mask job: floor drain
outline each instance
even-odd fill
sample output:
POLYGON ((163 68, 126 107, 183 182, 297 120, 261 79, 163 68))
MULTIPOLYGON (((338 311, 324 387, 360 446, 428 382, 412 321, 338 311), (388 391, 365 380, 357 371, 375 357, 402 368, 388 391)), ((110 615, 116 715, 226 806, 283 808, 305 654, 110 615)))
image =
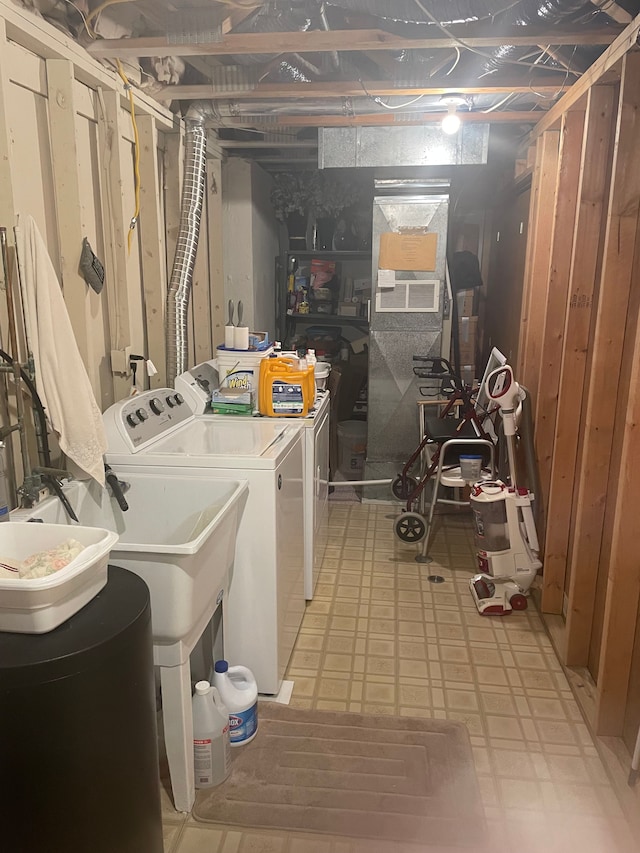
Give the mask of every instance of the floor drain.
POLYGON ((429 575, 427 578, 428 581, 435 584, 440 584, 445 582, 445 578, 441 576, 437 575, 429 575))

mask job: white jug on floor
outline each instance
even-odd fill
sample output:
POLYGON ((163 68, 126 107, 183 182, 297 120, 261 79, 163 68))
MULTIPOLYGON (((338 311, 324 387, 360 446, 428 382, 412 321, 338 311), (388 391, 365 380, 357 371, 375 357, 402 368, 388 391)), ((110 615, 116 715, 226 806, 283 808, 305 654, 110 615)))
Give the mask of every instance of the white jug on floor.
POLYGON ((221 660, 215 663, 213 678, 214 683, 229 713, 230 735, 231 746, 236 746, 247 743, 255 737, 258 725, 257 708, 258 693, 256 680, 248 667, 240 666, 229 667, 227 661, 221 660))
POLYGON ((209 788, 219 784, 226 779, 230 771, 230 743, 228 710, 223 703, 217 689, 204 680, 196 684, 192 703, 194 748, 195 788, 209 788))

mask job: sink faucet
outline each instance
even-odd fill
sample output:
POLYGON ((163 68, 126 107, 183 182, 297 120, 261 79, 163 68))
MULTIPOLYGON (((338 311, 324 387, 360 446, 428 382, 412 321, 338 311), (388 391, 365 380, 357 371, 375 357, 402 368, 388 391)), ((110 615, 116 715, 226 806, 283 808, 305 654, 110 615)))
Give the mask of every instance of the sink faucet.
POLYGON ((123 481, 120 481, 115 473, 108 464, 105 463, 105 469, 106 481, 111 490, 111 494, 116 500, 121 510, 126 511, 130 508, 124 496, 124 493, 130 488, 130 484, 123 481))
POLYGON ((65 478, 71 480, 72 476, 67 470, 40 466, 33 469, 33 478, 25 478, 25 485, 28 479, 32 490, 35 483, 39 482, 47 486, 51 492, 55 494, 61 502, 66 513, 72 521, 79 523, 79 520, 75 512, 63 490, 61 481, 65 478))

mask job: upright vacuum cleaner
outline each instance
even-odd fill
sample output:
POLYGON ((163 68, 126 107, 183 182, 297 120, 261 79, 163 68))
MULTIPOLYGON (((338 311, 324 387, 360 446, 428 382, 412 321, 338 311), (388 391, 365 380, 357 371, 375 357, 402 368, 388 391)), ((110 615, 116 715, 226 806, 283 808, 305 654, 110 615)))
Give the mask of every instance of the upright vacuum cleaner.
POLYGON ((506 365, 491 372, 487 380, 488 397, 500 407, 507 450, 511 484, 507 485, 500 480, 478 482, 472 486, 470 500, 474 516, 478 566, 481 572, 470 580, 471 594, 481 615, 504 615, 514 610, 526 610, 528 603, 527 594, 542 564, 538 558, 539 546, 532 509, 534 496, 527 488, 519 488, 516 481, 515 446, 518 412, 524 393, 515 381, 511 367, 506 365))

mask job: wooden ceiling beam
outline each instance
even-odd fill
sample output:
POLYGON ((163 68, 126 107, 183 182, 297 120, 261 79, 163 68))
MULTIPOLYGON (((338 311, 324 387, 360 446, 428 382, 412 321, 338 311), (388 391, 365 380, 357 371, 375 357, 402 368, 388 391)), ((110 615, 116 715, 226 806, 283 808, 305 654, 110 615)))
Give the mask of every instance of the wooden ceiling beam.
POLYGON ((618 23, 625 25, 629 24, 632 20, 633 16, 627 11, 615 0, 591 0, 592 4, 605 13, 618 23))
POLYGON ((167 86, 157 94, 160 99, 185 100, 247 100, 339 98, 364 96, 368 93, 380 97, 412 97, 422 95, 440 95, 453 92, 464 94, 499 94, 539 92, 543 94, 552 94, 560 90, 566 82, 566 75, 558 73, 541 77, 532 77, 515 72, 511 77, 493 76, 471 85, 458 84, 450 78, 429 81, 426 86, 395 86, 388 81, 365 81, 366 91, 360 81, 340 81, 313 83, 261 83, 252 88, 223 92, 209 84, 167 86))
POLYGON ((460 45, 459 39, 472 48, 489 48, 507 44, 518 46, 529 46, 541 43, 553 45, 608 45, 616 38, 616 31, 610 28, 604 29, 552 27, 548 29, 535 26, 494 28, 459 25, 450 27, 451 37, 434 32, 430 37, 420 36, 412 38, 397 35, 381 30, 348 30, 227 34, 220 42, 177 45, 165 37, 148 37, 99 40, 88 46, 88 51, 96 57, 162 57, 166 56, 275 54, 286 53, 309 53, 331 51, 369 51, 415 49, 449 49, 460 45))
POLYGON ((553 105, 533 129, 527 139, 525 144, 530 145, 536 138, 559 122, 563 114, 577 103, 594 84, 603 82, 606 75, 622 60, 626 53, 637 48, 640 31, 640 13, 633 20, 578 81, 574 83, 564 96, 553 105))
MULTIPOLYGON (((413 126, 433 123, 440 124, 446 112, 432 112, 430 113, 416 113, 414 118, 409 119, 387 114, 365 114, 356 116, 278 115, 276 126, 305 127, 340 127, 363 126, 413 126)), ((528 111, 496 111, 489 113, 459 113, 462 123, 507 123, 534 124, 538 114, 528 111)), ((224 126, 259 126, 260 117, 247 116, 245 117, 224 118, 224 126)), ((269 120, 265 130, 273 127, 273 121, 269 120)))

